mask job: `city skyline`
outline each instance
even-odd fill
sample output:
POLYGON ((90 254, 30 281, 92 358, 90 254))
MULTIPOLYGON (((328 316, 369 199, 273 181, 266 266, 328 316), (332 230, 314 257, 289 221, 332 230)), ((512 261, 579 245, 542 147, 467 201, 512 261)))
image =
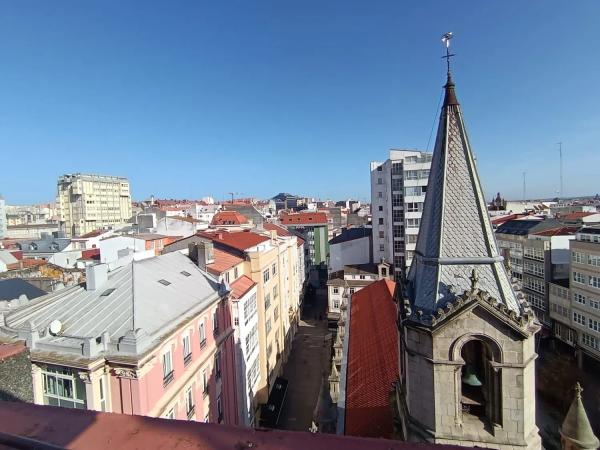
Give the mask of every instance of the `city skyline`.
POLYGON ((199 6, 186 3, 176 12, 156 6, 87 4, 69 3, 60 8, 43 5, 31 10, 13 5, 5 7, 6 24, 0 31, 0 47, 6 64, 0 82, 6 91, 0 107, 0 143, 14 167, 27 167, 31 175, 24 186, 18 169, 5 174, 0 190, 10 205, 45 202, 54 199, 56 178, 65 173, 94 173, 123 176, 131 180, 132 198, 165 197, 193 198, 210 194, 220 200, 232 191, 263 198, 284 191, 324 198, 369 198, 368 163, 387 159, 389 148, 414 148, 431 151, 445 69, 441 58, 438 63, 429 55, 442 53, 441 32, 455 32, 455 77, 466 113, 472 118, 468 127, 487 199, 499 192, 507 198, 521 198, 523 172, 527 172, 527 197, 554 198, 559 187, 558 141, 563 142, 565 196, 594 195, 594 168, 600 160, 593 148, 598 139, 597 96, 589 94, 599 62, 589 57, 600 50, 594 23, 600 9, 597 3, 460 4, 441 15, 437 3, 416 7, 387 3, 374 8, 353 3, 286 5, 266 2, 259 5, 199 6))

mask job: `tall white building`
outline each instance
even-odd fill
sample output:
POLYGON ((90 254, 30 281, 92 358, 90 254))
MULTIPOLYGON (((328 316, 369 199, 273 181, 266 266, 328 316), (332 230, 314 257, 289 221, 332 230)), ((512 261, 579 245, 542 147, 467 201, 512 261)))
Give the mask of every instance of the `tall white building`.
POLYGON ((5 237, 7 233, 7 221, 6 206, 4 198, 0 195, 0 239, 5 237))
POLYGON ((67 174, 58 178, 57 206, 61 230, 65 232, 66 237, 79 236, 104 227, 125 222, 131 218, 132 212, 130 189, 128 180, 122 177, 80 174, 67 174))
POLYGON ((373 234, 373 262, 379 262, 383 260, 394 265, 396 277, 405 269, 409 268, 412 261, 417 239, 427 187, 432 155, 431 153, 413 150, 390 150, 389 159, 384 162, 371 162, 370 168, 371 174, 371 199, 373 234))

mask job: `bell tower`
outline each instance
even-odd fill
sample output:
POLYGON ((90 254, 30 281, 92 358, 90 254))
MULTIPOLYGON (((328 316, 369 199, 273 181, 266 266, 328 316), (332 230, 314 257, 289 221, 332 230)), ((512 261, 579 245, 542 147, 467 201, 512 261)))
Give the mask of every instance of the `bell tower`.
POLYGON ((539 328, 527 302, 513 290, 498 250, 451 72, 449 45, 452 33, 444 35, 448 68, 444 101, 441 112, 422 219, 413 262, 403 287, 399 310, 400 380, 396 391, 404 438, 439 443, 499 448, 540 449, 541 443, 535 421, 535 362, 534 337, 539 328))

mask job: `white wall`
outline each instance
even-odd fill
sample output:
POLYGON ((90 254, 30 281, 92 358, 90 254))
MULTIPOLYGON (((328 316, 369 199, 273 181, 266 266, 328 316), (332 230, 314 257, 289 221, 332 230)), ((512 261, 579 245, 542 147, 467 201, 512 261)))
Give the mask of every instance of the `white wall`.
POLYGON ((119 236, 103 240, 99 242, 98 248, 100 248, 100 257, 101 263, 113 263, 119 259, 119 251, 129 249, 138 252, 145 251, 145 241, 128 236, 119 236))
POLYGON ((330 262, 329 271, 332 272, 343 270, 344 265, 362 264, 366 264, 370 262, 370 240, 368 236, 336 244, 330 244, 330 262))

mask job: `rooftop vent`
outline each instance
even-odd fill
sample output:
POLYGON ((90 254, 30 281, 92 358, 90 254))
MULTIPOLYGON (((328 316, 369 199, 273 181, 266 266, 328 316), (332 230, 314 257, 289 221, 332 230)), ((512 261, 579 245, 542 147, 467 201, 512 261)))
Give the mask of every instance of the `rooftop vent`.
POLYGON ((172 283, 168 281, 163 279, 161 279, 157 281, 165 286, 167 286, 171 284, 172 283))
POLYGON ((181 271, 180 273, 185 276, 188 277, 192 275, 189 272, 185 271, 181 271))
POLYGON ((60 320, 54 320, 50 323, 49 327, 49 331, 51 335, 55 336, 59 335, 62 332, 63 326, 60 320))

